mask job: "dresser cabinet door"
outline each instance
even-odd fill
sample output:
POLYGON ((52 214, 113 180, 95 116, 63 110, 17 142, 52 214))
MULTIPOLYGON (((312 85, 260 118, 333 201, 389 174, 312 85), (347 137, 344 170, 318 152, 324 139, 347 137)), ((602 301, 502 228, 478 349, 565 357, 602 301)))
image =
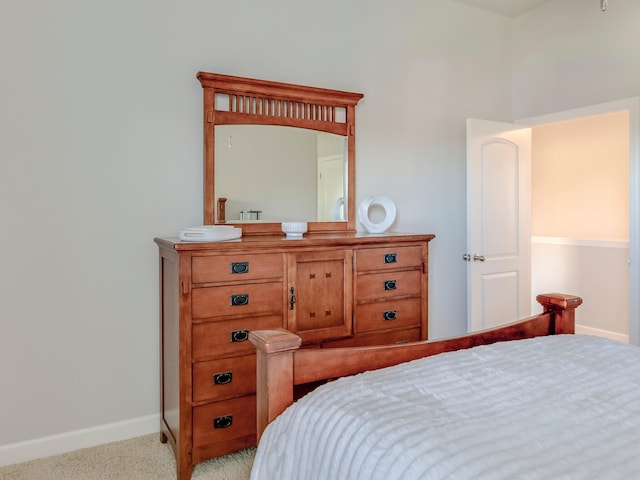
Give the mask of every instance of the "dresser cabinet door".
POLYGON ((289 298, 288 307, 288 330, 295 332, 305 342, 346 336, 352 334, 352 250, 332 250, 330 251, 308 252, 289 254, 288 261, 289 282, 288 287, 289 298))

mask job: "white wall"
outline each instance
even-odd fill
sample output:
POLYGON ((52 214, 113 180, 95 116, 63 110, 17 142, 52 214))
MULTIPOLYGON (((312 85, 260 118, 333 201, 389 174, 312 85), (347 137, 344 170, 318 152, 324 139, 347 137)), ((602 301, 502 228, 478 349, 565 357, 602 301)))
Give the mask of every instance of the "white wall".
POLYGON ((529 13, 515 18, 513 22, 513 118, 517 119, 578 108, 640 95, 640 63, 637 59, 640 46, 640 3, 636 0, 610 0, 607 12, 602 12, 598 1, 572 0, 554 0, 529 13))
POLYGON ((629 239, 629 178, 630 162, 629 111, 621 111, 612 113, 537 126, 532 129, 533 159, 532 164, 532 235, 561 237, 594 240, 629 239))
POLYGON ((7 460, 18 458, 16 449, 38 454, 30 440, 155 416, 158 412, 158 273, 154 236, 175 234, 181 228, 202 222, 202 90, 194 75, 200 70, 361 92, 366 94, 357 111, 357 200, 374 194, 391 196, 398 206, 397 230, 437 233, 431 249, 431 336, 438 337, 465 331, 465 264, 460 258, 465 249, 465 117, 510 119, 510 19, 447 0, 442 2, 367 0, 301 2, 296 0, 174 1, 25 0, 2 3, 0 10, 0 211, 2 266, 0 277, 0 382, 0 452, 7 460))
MULTIPOLYGON (((532 237, 532 291, 540 293, 544 291, 555 291, 571 293, 583 297, 583 303, 579 308, 576 320, 576 331, 580 328, 590 330, 592 334, 614 338, 621 341, 629 341, 629 275, 627 261, 629 257, 629 241, 609 241, 554 237, 532 237)), ((541 311, 540 305, 532 301, 532 313, 541 311)))

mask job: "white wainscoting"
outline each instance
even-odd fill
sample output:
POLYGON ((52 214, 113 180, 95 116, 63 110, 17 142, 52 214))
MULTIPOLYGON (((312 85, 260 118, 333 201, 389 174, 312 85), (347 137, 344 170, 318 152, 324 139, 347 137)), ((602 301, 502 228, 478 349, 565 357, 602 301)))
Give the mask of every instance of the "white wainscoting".
POLYGON ((628 343, 629 328, 629 242, 616 240, 585 240, 568 238, 532 236, 532 312, 536 313, 541 310, 534 297, 539 293, 558 292, 574 294, 583 298, 583 303, 578 309, 576 315, 576 332, 607 337, 628 343))
POLYGON ((71 451, 135 437, 158 432, 158 441, 160 441, 159 427, 160 423, 159 413, 147 416, 64 433, 0 446, 0 466, 4 466, 64 453, 71 451))

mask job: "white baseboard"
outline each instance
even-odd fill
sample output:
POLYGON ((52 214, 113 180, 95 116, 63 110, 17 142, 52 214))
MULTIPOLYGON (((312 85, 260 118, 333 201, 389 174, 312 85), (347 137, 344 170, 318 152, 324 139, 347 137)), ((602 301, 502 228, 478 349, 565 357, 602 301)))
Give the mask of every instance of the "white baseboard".
POLYGON ((64 453, 71 451, 135 437, 152 433, 159 432, 160 418, 159 414, 146 416, 99 426, 68 432, 0 446, 0 466, 4 466, 64 453))
POLYGON ((626 335, 614 332, 591 327, 575 324, 575 333, 602 337, 610 339, 615 340, 622 343, 629 343, 629 339, 628 335, 626 335))

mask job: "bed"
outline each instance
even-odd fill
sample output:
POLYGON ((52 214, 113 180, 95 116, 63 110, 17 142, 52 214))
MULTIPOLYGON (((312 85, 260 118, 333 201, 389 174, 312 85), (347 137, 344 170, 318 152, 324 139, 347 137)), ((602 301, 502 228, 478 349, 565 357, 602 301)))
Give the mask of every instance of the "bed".
POLYGON ((321 349, 301 349, 299 337, 284 331, 255 331, 250 336, 258 351, 258 429, 260 437, 251 479, 341 480, 452 479, 636 478, 640 469, 640 348, 605 339, 574 334, 575 309, 582 301, 577 297, 558 294, 538 295, 544 313, 500 328, 448 340, 419 342, 398 346, 321 349), (294 402, 295 387, 329 379, 326 383, 294 402))

